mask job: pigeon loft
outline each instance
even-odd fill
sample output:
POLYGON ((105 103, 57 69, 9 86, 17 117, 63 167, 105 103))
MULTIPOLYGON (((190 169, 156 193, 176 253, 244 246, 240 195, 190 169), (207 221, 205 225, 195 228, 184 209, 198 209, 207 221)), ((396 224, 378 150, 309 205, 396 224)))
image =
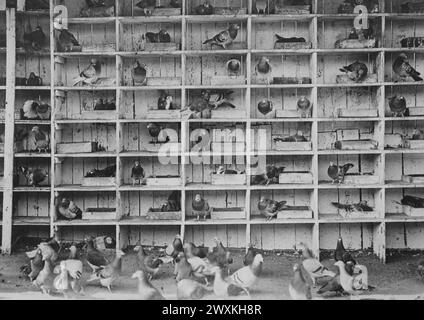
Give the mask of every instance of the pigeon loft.
POLYGON ((214 110, 211 111, 211 118, 214 119, 237 119, 241 117, 244 117, 240 114, 240 110, 230 108, 226 107, 228 108, 221 108, 214 110))
POLYGON ((82 216, 82 220, 116 220, 117 218, 117 212, 116 208, 88 208, 83 212, 82 216))
POLYGON ((307 84, 311 84, 312 82, 311 78, 307 77, 274 77, 272 83, 275 84, 289 84, 287 85, 294 84, 300 84, 298 85, 307 84))
POLYGON ((279 118, 299 118, 300 116, 300 115, 299 111, 295 110, 277 110, 276 113, 276 117, 279 118))
POLYGON ((161 209, 151 208, 150 208, 145 217, 148 220, 181 220, 182 218, 182 213, 180 212, 164 212, 163 213, 161 209))
POLYGON ((246 219, 246 212, 245 208, 212 208, 211 213, 211 219, 214 220, 225 220, 242 219, 246 219))
POLYGON ((297 206, 293 207, 290 207, 290 208, 279 211, 277 215, 277 219, 281 220, 290 219, 312 219, 313 217, 313 212, 311 208, 306 206, 301 206, 295 207, 297 206))
POLYGON ((376 109, 345 109, 339 108, 337 112, 338 117, 341 118, 359 118, 357 117, 365 118, 369 118, 378 117, 378 110, 376 109))
POLYGON ((415 184, 424 184, 424 174, 415 174, 411 175, 403 175, 402 177, 402 181, 406 183, 415 184))
POLYGON ((311 5, 285 5, 282 7, 277 7, 276 10, 276 14, 289 15, 303 15, 310 14, 311 12, 311 5))
POLYGON ((147 80, 147 86, 177 86, 181 85, 181 78, 177 77, 148 77, 147 80))
POLYGON ((181 186, 182 184, 182 178, 179 176, 153 176, 146 178, 146 185, 149 186, 181 186))
POLYGON ((146 42, 143 47, 144 51, 176 51, 180 50, 180 44, 178 43, 173 42, 165 43, 154 43, 146 42))
POLYGON ((80 143, 58 143, 56 146, 56 152, 59 154, 66 154, 85 153, 89 153, 96 152, 97 146, 98 145, 94 142, 84 142, 80 143))
POLYGON ((302 172, 298 171, 300 172, 284 172, 279 175, 279 184, 313 184, 313 174, 310 172, 302 172))
POLYGON ((375 48, 377 44, 377 43, 376 39, 367 39, 363 40, 355 39, 343 39, 345 40, 336 41, 335 46, 336 49, 358 49, 375 48))
POLYGON ((386 134, 385 137, 385 148, 394 149, 404 148, 404 142, 403 138, 401 134, 386 134))
POLYGON ((157 110, 148 110, 147 113, 147 117, 150 119, 180 119, 181 117, 181 110, 159 110, 155 109, 157 110))
POLYGON ((245 185, 246 183, 246 175, 244 174, 211 174, 211 184, 214 185, 245 185))
POLYGON ((274 46, 274 49, 294 50, 300 50, 311 49, 312 47, 312 43, 310 42, 276 42, 274 46))
POLYGON ((369 219, 378 218, 378 212, 374 211, 365 211, 355 210, 348 212, 346 210, 338 209, 338 214, 344 219, 369 219))
POLYGON ((240 85, 245 84, 246 80, 247 79, 243 76, 212 76, 214 77, 210 77, 210 81, 209 81, 211 86, 226 85, 240 85))
POLYGON ((214 14, 217 15, 246 15, 247 13, 247 8, 242 8, 224 7, 215 7, 214 10, 214 14))
POLYGON ((424 208, 416 208, 409 206, 403 205, 403 213, 408 216, 411 217, 424 217, 424 208))
POLYGON ((376 150, 378 147, 378 142, 373 140, 345 140, 343 141, 336 141, 334 145, 334 148, 338 150, 376 150))
POLYGON ((349 174, 344 176, 344 184, 355 185, 374 185, 379 183, 379 176, 371 174, 349 174))
POLYGON ((362 81, 358 82, 356 82, 349 78, 349 76, 345 74, 341 75, 337 75, 336 78, 336 83, 339 84, 352 84, 356 83, 367 84, 373 84, 378 82, 378 78, 377 74, 368 74, 366 78, 362 81))
POLYGON ((410 116, 424 116, 424 107, 413 107, 415 108, 410 108, 408 109, 409 115, 410 116))
POLYGON ((413 149, 415 150, 420 149, 424 149, 424 140, 408 140, 406 141, 406 145, 409 149, 413 149))
POLYGON ((293 142, 275 141, 273 150, 278 151, 311 151, 312 149, 312 143, 311 141, 303 142, 293 142))
POLYGON ((114 177, 84 177, 82 180, 82 186, 85 187, 108 187, 115 186, 116 184, 116 178, 114 177))
POLYGON ((113 110, 95 110, 85 111, 85 110, 81 112, 81 119, 86 120, 113 120, 117 119, 117 112, 113 110))

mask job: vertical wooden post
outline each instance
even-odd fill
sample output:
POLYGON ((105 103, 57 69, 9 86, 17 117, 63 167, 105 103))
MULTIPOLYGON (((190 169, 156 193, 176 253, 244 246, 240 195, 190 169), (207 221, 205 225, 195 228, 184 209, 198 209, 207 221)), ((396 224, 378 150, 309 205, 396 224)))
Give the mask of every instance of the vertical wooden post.
POLYGON ((6 8, 6 47, 7 45, 6 58, 7 73, 6 76, 6 95, 5 130, 5 144, 6 146, 4 154, 4 183, 3 206, 3 221, 2 244, 2 253, 11 254, 12 234, 13 197, 14 147, 14 116, 15 100, 16 46, 16 9, 12 8, 6 8))

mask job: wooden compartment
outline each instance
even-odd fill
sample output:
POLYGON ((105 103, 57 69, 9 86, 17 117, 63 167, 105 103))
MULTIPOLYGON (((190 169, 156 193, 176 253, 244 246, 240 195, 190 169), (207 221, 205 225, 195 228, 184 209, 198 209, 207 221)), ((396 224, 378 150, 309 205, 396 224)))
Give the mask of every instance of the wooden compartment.
POLYGON ((377 43, 376 39, 367 39, 363 40, 353 39, 342 39, 344 40, 340 40, 336 41, 335 46, 336 49, 360 49, 375 48, 377 44, 377 43))
POLYGON ((367 185, 378 184, 380 181, 380 177, 376 175, 368 174, 361 174, 363 175, 357 174, 349 174, 344 177, 344 183, 346 184, 361 185, 367 185))
POLYGON ((273 150, 280 151, 308 151, 312 150, 312 142, 308 141, 309 142, 287 142, 275 141, 274 143, 273 150))
POLYGON ((424 217, 424 208, 415 208, 408 206, 402 206, 403 208, 403 213, 408 216, 411 217, 424 217))
POLYGON ((212 208, 211 213, 211 219, 214 220, 229 220, 242 219, 246 219, 246 212, 244 208, 212 208))
MULTIPOLYGON (((346 75, 337 75, 336 78, 336 83, 339 84, 355 84, 359 82, 356 82, 351 79, 346 75)), ((378 79, 377 74, 368 74, 367 77, 360 82, 359 83, 366 84, 370 84, 377 83, 378 81, 378 79)))
POLYGON ((385 134, 385 148, 388 149, 394 149, 403 148, 404 146, 404 139, 402 135, 400 134, 385 134))
POLYGON ((313 174, 310 172, 304 172, 298 171, 300 172, 284 172, 279 175, 279 183, 282 184, 312 184, 313 182, 313 174))
POLYGON ((376 211, 367 212, 357 211, 348 212, 344 210, 338 210, 339 215, 343 218, 346 219, 368 219, 377 218, 379 217, 379 213, 376 211))
POLYGON ((277 219, 283 219, 281 220, 288 219, 312 219, 313 217, 313 212, 311 208, 306 206, 300 206, 298 207, 292 207, 288 209, 285 209, 279 212, 277 216, 277 219))
POLYGON ((244 174, 211 174, 211 184, 214 185, 245 185, 246 183, 246 175, 244 174))
POLYGON ((409 109, 408 107, 409 116, 419 116, 417 117, 421 116, 424 116, 424 107, 410 107, 409 109))
POLYGON ((378 110, 376 109, 341 109, 341 108, 337 110, 338 117, 341 118, 369 118, 378 117, 378 110))
POLYGON ((180 119, 181 117, 181 110, 148 110, 147 115, 149 119, 180 119))
POLYGON ((300 114, 299 111, 295 110, 277 110, 276 113, 276 118, 299 118, 300 114))
POLYGON ((83 220, 113 220, 117 219, 117 210, 114 208, 88 208, 84 210, 82 217, 83 220))
POLYGON ((113 110, 101 111, 85 111, 85 110, 81 112, 81 119, 86 120, 113 120, 117 119, 117 112, 113 110))
POLYGON ((416 149, 424 149, 424 140, 406 140, 405 143, 407 148, 418 150, 416 149))
POLYGON ((116 177, 84 177, 82 181, 82 186, 85 187, 102 187, 115 186, 116 184, 116 177))
POLYGON ((58 143, 56 146, 56 153, 61 154, 86 153, 90 153, 98 151, 97 150, 97 144, 94 142, 82 142, 80 143, 58 143))
POLYGON ((334 144, 335 149, 342 150, 374 150, 378 148, 378 142, 377 142, 373 140, 345 140, 343 141, 336 141, 335 146, 334 144))
POLYGON ((409 175, 402 175, 402 181, 407 183, 414 184, 424 184, 424 174, 411 174, 409 175))
MULTIPOLYGON (((151 16, 172 16, 181 15, 181 8, 154 8, 150 13, 151 16)), ((136 6, 134 6, 133 11, 134 15, 137 16, 144 16, 145 14, 144 10, 136 6)))
POLYGON ((150 86, 177 86, 181 85, 181 78, 179 77, 147 77, 147 85, 150 86))
POLYGON ((215 7, 214 10, 214 14, 217 15, 236 15, 234 16, 241 15, 246 15, 247 13, 247 8, 226 7, 225 7, 215 7))
POLYGON ((153 176, 146 178, 146 185, 149 186, 181 186, 182 184, 182 178, 179 176, 153 176))
POLYGON ((312 43, 310 42, 288 42, 286 43, 276 42, 274 46, 274 49, 294 50, 311 49, 312 47, 312 43))
POLYGON ((150 208, 146 216, 146 219, 149 220, 162 220, 160 221, 169 220, 181 220, 182 218, 182 213, 180 212, 162 212, 161 209, 150 208))

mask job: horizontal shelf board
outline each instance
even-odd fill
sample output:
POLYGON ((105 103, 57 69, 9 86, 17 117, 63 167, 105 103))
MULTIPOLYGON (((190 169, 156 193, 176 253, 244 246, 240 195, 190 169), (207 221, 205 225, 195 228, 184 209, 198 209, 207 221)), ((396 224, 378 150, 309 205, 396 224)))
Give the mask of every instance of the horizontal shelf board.
POLYGON ((229 49, 227 50, 187 50, 183 51, 183 54, 187 56, 209 56, 226 55, 224 56, 231 55, 245 55, 251 51, 247 49, 239 49, 231 50, 233 49, 229 49))
POLYGON ((183 17, 182 15, 178 15, 174 16, 124 16, 120 16, 118 17, 118 21, 123 24, 134 24, 155 23, 177 23, 182 21, 183 17))
POLYGON ((15 120, 15 125, 50 125, 51 123, 51 121, 49 120, 15 120))
POLYGON ((251 153, 253 157, 253 155, 261 155, 278 156, 282 156, 286 155, 287 156, 306 155, 313 155, 316 153, 313 151, 279 151, 273 150, 261 151, 253 150, 251 153))
MULTIPOLYGON (((16 48, 16 54, 19 55, 29 56, 42 57, 50 57, 51 53, 51 51, 49 50, 43 50, 45 49, 38 51, 29 51, 24 48, 16 48)), ((0 48, 0 53, 6 52, 7 49, 5 48, 0 48)))
POLYGON ((237 122, 244 123, 248 121, 249 119, 245 117, 239 117, 241 118, 234 119, 230 118, 222 119, 215 118, 211 119, 194 119, 184 120, 180 122, 197 123, 228 123, 237 122))
POLYGON ((81 52, 55 52, 54 55, 58 57, 69 58, 75 58, 88 56, 90 57, 94 56, 99 57, 112 57, 117 55, 116 51, 83 51, 81 52))
POLYGON ((31 153, 15 153, 15 157, 18 158, 50 158, 51 156, 51 154, 50 153, 46 154, 47 153, 41 153, 33 152, 31 153))
POLYGON ((373 154, 378 155, 384 153, 384 151, 382 150, 377 150, 379 149, 375 150, 319 150, 318 153, 317 151, 318 155, 342 155, 369 154, 373 154))
POLYGON ((375 53, 382 52, 386 49, 382 48, 365 48, 357 49, 349 48, 345 49, 327 48, 319 48, 314 50, 312 50, 318 53, 318 55, 329 55, 350 54, 358 54, 375 53))
POLYGON ((314 14, 281 14, 263 15, 259 15, 253 14, 251 16, 252 18, 252 22, 255 23, 277 22, 288 20, 295 21, 310 21, 316 17, 316 15, 314 14))
POLYGON ((313 49, 297 49, 299 50, 293 49, 271 49, 267 50, 259 49, 253 49, 249 51, 254 55, 309 55, 315 52, 315 50, 313 49))
POLYGON ((308 184, 269 184, 268 186, 254 185, 250 186, 249 189, 254 190, 288 190, 292 189, 301 190, 312 190, 314 189, 314 185, 308 184))
POLYGON ((189 219, 185 221, 185 225, 189 225, 193 226, 198 225, 244 225, 248 223, 248 220, 244 219, 236 219, 210 220, 212 219, 202 220, 198 221, 192 218, 189 219))
POLYGON ((244 190, 248 187, 245 185, 217 185, 207 184, 195 183, 191 183, 186 185, 185 189, 188 190, 192 191, 209 190, 244 190))
POLYGON ((384 117, 385 121, 417 121, 424 120, 424 116, 410 116, 406 117, 384 117))
POLYGON ((65 154, 55 154, 55 157, 60 158, 110 158, 117 157, 117 153, 113 152, 95 152, 91 153, 85 153, 65 154))
POLYGON ((26 187, 17 187, 13 188, 13 191, 17 193, 48 193, 52 190, 51 189, 50 187, 35 187, 30 186, 26 187))
POLYGON ((424 217, 412 217, 402 214, 390 213, 386 213, 386 222, 391 223, 424 223, 424 217))
POLYGON ((48 217, 20 217, 14 216, 12 219, 12 224, 18 226, 50 226, 50 218, 48 217))
POLYGON ((158 226, 178 226, 182 224, 182 221, 174 220, 151 220, 147 219, 144 217, 135 217, 127 216, 129 217, 125 217, 118 222, 119 225, 126 226, 137 225, 141 226, 145 225, 158 226))
POLYGON ((145 123, 158 122, 177 123, 184 122, 183 120, 179 119, 171 118, 167 118, 169 119, 119 119, 118 122, 122 124, 131 123, 145 123))
MULTIPOLYGON (((355 19, 358 15, 354 13, 350 14, 331 14, 326 13, 322 14, 316 14, 316 17, 320 20, 346 20, 355 19)), ((368 17, 373 19, 378 18, 380 18, 387 15, 384 13, 370 13, 369 12, 368 17)))
POLYGON ((391 87, 392 85, 393 87, 400 86, 422 86, 424 85, 424 81, 419 81, 415 82, 384 82, 383 85, 387 87, 387 86, 391 87))
POLYGON ((55 86, 54 88, 55 90, 72 91, 114 91, 118 89, 118 87, 116 86, 55 86))
POLYGON ((249 15, 245 14, 247 15, 187 15, 185 16, 185 20, 190 23, 201 23, 220 22, 230 22, 243 21, 247 21, 249 15))
POLYGON ((41 10, 42 9, 38 10, 30 10, 18 11, 17 9, 16 14, 18 16, 38 16, 43 15, 48 16, 50 15, 50 11, 49 9, 45 10, 41 10))
POLYGON ((63 119, 59 120, 55 120, 54 122, 57 124, 77 124, 96 123, 103 123, 108 124, 117 123, 118 120, 103 120, 99 119, 93 120, 75 119, 63 119))
POLYGON ((130 185, 123 185, 119 187, 119 190, 123 192, 128 192, 147 191, 160 191, 179 190, 183 189, 183 186, 173 186, 175 185, 169 186, 156 186, 136 185, 134 186, 130 185))
POLYGON ((104 24, 111 23, 115 22, 117 18, 115 17, 71 17, 73 18, 68 18, 68 21, 66 21, 70 24, 104 24))
POLYGON ((379 184, 375 185, 365 184, 340 184, 334 183, 336 184, 326 183, 320 183, 318 186, 319 189, 380 189, 384 188, 384 185, 379 184))
POLYGON ((316 84, 316 87, 321 88, 350 88, 369 87, 380 87, 384 85, 383 83, 377 83, 343 83, 339 84, 335 83, 319 84, 316 84))
POLYGON ((384 119, 385 118, 375 117, 367 118, 363 117, 343 118, 336 117, 332 118, 315 118, 314 120, 318 121, 319 122, 353 122, 357 121, 366 122, 372 122, 383 121, 384 119))
POLYGON ((194 90, 199 89, 197 90, 204 89, 247 89, 248 86, 247 85, 239 84, 241 85, 236 84, 238 85, 188 85, 184 87, 188 90, 194 90))
POLYGON ((344 218, 340 216, 334 215, 328 215, 328 217, 323 218, 322 214, 319 217, 319 223, 322 224, 351 224, 366 223, 370 224, 382 223, 384 219, 376 218, 360 218, 356 219, 350 218, 344 218))
MULTIPOLYGON (((122 158, 129 157, 155 157, 159 155, 158 152, 139 151, 135 151, 133 152, 121 152, 119 153, 119 157, 124 157, 122 158)), ((181 154, 179 153, 175 153, 169 154, 168 152, 168 155, 173 156, 181 156, 181 154)))
POLYGON ((43 90, 44 91, 49 90, 52 88, 49 86, 15 86, 15 89, 18 90, 24 91, 28 90, 35 91, 39 91, 43 90))
POLYGON ((115 220, 82 220, 64 221, 58 220, 60 221, 55 221, 53 224, 56 226, 106 226, 113 226, 117 225, 117 221, 115 220))
POLYGON ((419 154, 424 153, 424 149, 387 149, 383 151, 385 152, 383 153, 388 154, 419 154))
POLYGON ((251 122, 256 123, 262 123, 266 122, 273 123, 282 123, 287 122, 285 123, 294 122, 313 122, 315 121, 314 118, 302 118, 298 117, 300 118, 281 118, 265 119, 253 118, 255 119, 250 119, 251 122))
POLYGON ((271 85, 263 84, 251 84, 251 88, 258 89, 268 89, 266 88, 275 89, 287 89, 306 88, 313 88, 314 86, 314 84, 269 84, 271 85))
POLYGON ((68 191, 75 192, 96 192, 100 191, 107 192, 112 192, 116 191, 117 188, 114 186, 96 186, 90 187, 92 186, 72 185, 59 185, 54 188, 55 191, 60 191, 64 192, 68 191))
POLYGON ((281 225, 294 224, 315 224, 316 221, 313 219, 275 219, 268 221, 264 218, 252 218, 250 222, 250 224, 257 225, 273 225, 277 224, 281 225))
POLYGON ((166 89, 167 90, 180 90, 184 87, 180 85, 174 86, 170 86, 164 85, 166 86, 124 86, 116 87, 116 89, 123 91, 135 91, 162 90, 166 89))
POLYGON ((141 56, 180 56, 182 55, 182 51, 178 50, 170 51, 162 51, 159 50, 155 51, 139 51, 125 52, 121 51, 116 53, 117 55, 122 57, 125 58, 137 58, 141 56))
POLYGON ((385 188, 388 189, 400 189, 417 188, 424 188, 424 184, 414 184, 401 181, 386 181, 385 188))

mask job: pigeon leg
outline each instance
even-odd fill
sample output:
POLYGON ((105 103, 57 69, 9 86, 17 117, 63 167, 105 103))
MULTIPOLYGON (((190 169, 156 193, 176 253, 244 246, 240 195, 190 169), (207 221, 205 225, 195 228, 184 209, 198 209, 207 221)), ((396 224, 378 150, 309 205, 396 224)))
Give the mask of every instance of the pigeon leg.
POLYGON ((107 287, 108 291, 112 294, 111 285, 108 285, 107 287))

